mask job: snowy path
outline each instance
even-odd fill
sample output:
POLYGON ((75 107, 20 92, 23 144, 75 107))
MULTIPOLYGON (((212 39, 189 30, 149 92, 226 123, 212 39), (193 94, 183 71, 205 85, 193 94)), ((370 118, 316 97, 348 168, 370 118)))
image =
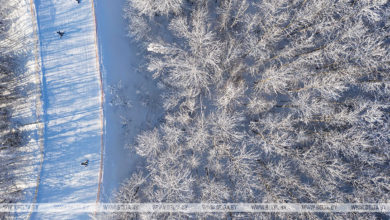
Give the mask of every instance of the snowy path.
MULTIPOLYGON (((45 126, 44 139, 44 160, 40 176, 40 181, 37 193, 37 203, 60 202, 85 202, 92 203, 99 200, 99 192, 102 175, 101 170, 102 156, 103 114, 102 103, 103 99, 101 78, 99 68, 97 48, 96 30, 92 0, 82 0, 80 4, 73 0, 35 0, 35 4, 37 16, 43 79, 44 122, 45 126), (89 165, 85 167, 80 165, 81 161, 89 159, 89 165), (56 32, 62 30, 65 34, 61 39, 56 32)), ((88 214, 79 215, 68 213, 56 214, 34 213, 30 219, 81 219, 88 218, 88 214)))

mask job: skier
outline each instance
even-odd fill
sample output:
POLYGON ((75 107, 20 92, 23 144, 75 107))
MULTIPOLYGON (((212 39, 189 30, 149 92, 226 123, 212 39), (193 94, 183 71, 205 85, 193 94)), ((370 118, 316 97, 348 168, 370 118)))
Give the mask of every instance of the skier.
POLYGON ((79 5, 81 2, 81 0, 76 0, 79 5))
POLYGON ((57 34, 61 35, 60 36, 61 39, 62 37, 65 33, 66 32, 61 31, 57 31, 57 34))
POLYGON ((87 165, 88 167, 89 160, 87 160, 83 162, 80 164, 86 167, 87 165))

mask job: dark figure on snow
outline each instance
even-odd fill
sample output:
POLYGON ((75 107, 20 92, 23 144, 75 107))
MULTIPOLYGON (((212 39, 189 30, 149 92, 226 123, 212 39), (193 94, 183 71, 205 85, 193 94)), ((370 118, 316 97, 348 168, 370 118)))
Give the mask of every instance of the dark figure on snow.
POLYGON ((80 164, 86 167, 87 165, 88 167, 89 160, 87 160, 83 162, 80 164))
POLYGON ((79 5, 81 2, 81 0, 76 0, 79 5))
POLYGON ((65 33, 66 32, 61 31, 57 31, 57 34, 61 35, 60 36, 61 39, 62 37, 65 33))

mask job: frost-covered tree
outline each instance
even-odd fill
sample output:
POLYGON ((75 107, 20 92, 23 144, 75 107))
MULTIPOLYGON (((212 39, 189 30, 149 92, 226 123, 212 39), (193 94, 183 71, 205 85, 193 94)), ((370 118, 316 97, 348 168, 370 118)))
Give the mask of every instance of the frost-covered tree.
MULTIPOLYGON (((162 86, 166 120, 150 131, 143 132, 135 145, 136 152, 145 159, 144 174, 147 178, 139 189, 139 201, 190 202, 320 202, 389 202, 390 176, 388 172, 390 157, 389 109, 390 89, 390 2, 383 0, 376 1, 266 0, 259 1, 247 0, 186 1, 181 3, 180 13, 160 13, 152 15, 133 5, 137 1, 130 0, 125 12, 129 25, 130 35, 144 45, 147 62, 147 69, 162 86), (178 173, 176 180, 171 174, 172 170, 178 173)), ((225 213, 223 217, 292 218, 372 218, 385 215, 379 213, 369 214, 261 214, 225 213)))
MULTIPOLYGON (((28 128, 24 127, 25 121, 21 121, 19 118, 28 117, 24 115, 20 116, 22 112, 28 112, 32 106, 30 102, 33 100, 30 96, 35 88, 31 82, 31 77, 27 72, 27 61, 31 51, 29 46, 32 41, 31 36, 26 35, 29 27, 21 26, 16 17, 19 12, 25 10, 21 7, 20 1, 8 1, 0 0, 0 203, 12 203, 19 202, 25 194, 25 190, 27 183, 20 184, 22 180, 19 174, 25 172, 27 167, 31 165, 32 158, 28 154, 33 154, 32 149, 25 150, 32 133, 28 128), (21 153, 31 151, 28 153, 21 153)), ((0 219, 5 219, 12 218, 12 213, 0 213, 0 219)))
POLYGON ((148 16, 168 15, 171 13, 179 13, 181 10, 184 1, 182 0, 133 0, 129 1, 130 6, 137 10, 140 14, 148 16))

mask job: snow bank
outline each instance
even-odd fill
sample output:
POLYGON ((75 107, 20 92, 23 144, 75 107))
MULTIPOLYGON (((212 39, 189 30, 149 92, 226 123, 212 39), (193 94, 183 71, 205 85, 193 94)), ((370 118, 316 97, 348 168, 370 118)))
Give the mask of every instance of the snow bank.
POLYGON ((136 42, 131 42, 126 29, 127 25, 123 17, 123 10, 126 0, 120 0, 118 1, 98 1, 96 5, 96 12, 100 50, 100 54, 103 72, 106 99, 105 106, 105 120, 110 123, 106 123, 105 142, 106 144, 104 160, 104 172, 101 202, 106 202, 110 201, 114 193, 125 179, 129 178, 136 169, 135 165, 138 158, 128 148, 133 145, 135 136, 142 130, 146 128, 150 128, 161 115, 161 105, 159 105, 159 92, 153 80, 149 78, 147 74, 140 72, 138 68, 143 62, 141 51, 136 42))

